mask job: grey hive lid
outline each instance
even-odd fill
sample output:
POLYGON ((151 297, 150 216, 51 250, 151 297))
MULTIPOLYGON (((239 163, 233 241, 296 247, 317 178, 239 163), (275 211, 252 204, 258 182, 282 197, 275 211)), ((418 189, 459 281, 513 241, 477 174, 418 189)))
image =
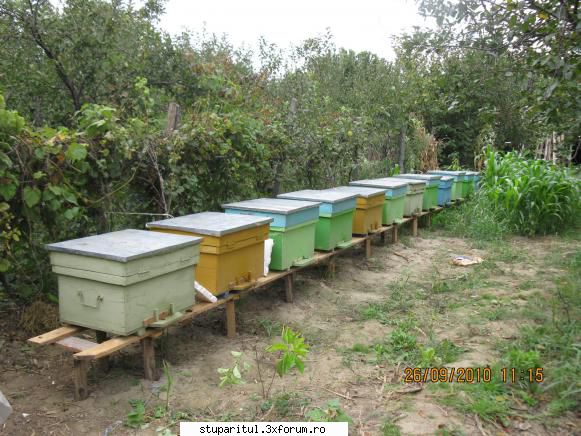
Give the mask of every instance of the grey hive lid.
POLYGON ((328 190, 304 190, 281 194, 278 195, 277 198, 300 200, 315 201, 332 204, 351 199, 356 198, 358 194, 336 191, 326 189, 328 190))
POLYGON ((440 180, 442 176, 441 175, 433 174, 425 174, 405 173, 407 174, 402 174, 398 176, 401 178, 412 178, 420 180, 440 180))
POLYGON ((127 262, 137 259, 161 254, 201 243, 202 238, 198 237, 177 235, 141 230, 129 229, 55 243, 46 245, 45 248, 50 251, 107 259, 122 262, 127 262))
POLYGON ((313 208, 318 208, 321 202, 302 201, 274 198, 259 198, 261 199, 256 199, 232 203, 222 205, 223 208, 228 209, 248 210, 255 211, 267 212, 286 215, 313 208))
POLYGON ((442 176, 440 180, 445 181, 449 181, 454 180, 454 176, 448 176, 444 175, 446 176, 442 176))
POLYGON ((402 179, 398 180, 391 178, 381 178, 379 179, 371 179, 359 180, 350 182, 350 185, 358 186, 379 187, 379 188, 392 189, 400 188, 408 185, 410 181, 402 179))
POLYGON ((424 185, 424 187, 427 183, 427 181, 419 179, 413 178, 405 178, 391 177, 385 180, 395 181, 399 183, 404 183, 408 185, 424 185))
POLYGON ((386 189, 377 188, 373 187, 359 186, 353 185, 355 186, 343 186, 330 189, 335 190, 354 193, 359 197, 367 198, 381 194, 385 194, 386 189))
POLYGON ((248 215, 228 214, 217 212, 201 212, 203 213, 192 214, 184 216, 147 223, 146 227, 152 229, 158 229, 177 230, 187 232, 192 232, 205 235, 216 236, 221 236, 243 230, 269 224, 274 219, 269 217, 260 217, 248 215))
POLYGON ((449 175, 447 174, 456 175, 465 175, 466 171, 445 170, 431 170, 427 172, 429 173, 427 174, 444 174, 449 175))

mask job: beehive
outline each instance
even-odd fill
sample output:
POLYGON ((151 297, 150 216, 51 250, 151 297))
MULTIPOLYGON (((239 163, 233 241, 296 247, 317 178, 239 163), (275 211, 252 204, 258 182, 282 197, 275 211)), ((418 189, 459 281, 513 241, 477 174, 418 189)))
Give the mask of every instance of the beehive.
POLYGON ((302 190, 289 193, 279 194, 277 198, 293 200, 320 202, 319 209, 319 219, 316 225, 315 236, 315 249, 320 250, 328 251, 350 242, 352 238, 353 217, 356 205, 356 194, 330 190, 302 190))
POLYGON ((439 182, 438 193, 438 206, 445 206, 451 202, 451 193, 454 182, 454 176, 442 176, 439 182))
POLYGON ((426 182, 426 187, 424 193, 422 205, 422 210, 429 210, 438 206, 438 193, 440 182, 442 176, 438 175, 430 174, 416 174, 408 173, 397 176, 400 178, 421 180, 426 182))
POLYGON ((342 192, 352 193, 357 194, 355 215, 353 221, 352 233, 358 235, 364 235, 374 231, 380 228, 382 224, 382 217, 385 201, 385 195, 386 189, 382 189, 360 186, 343 186, 332 189, 342 192))
POLYGON ((274 241, 270 265, 270 269, 277 270, 285 270, 295 265, 297 266, 307 264, 312 261, 314 255, 315 235, 315 229, 319 213, 319 202, 312 202, 265 198, 250 200, 227 204, 222 206, 227 214, 238 214, 268 217, 274 219, 270 224, 269 235, 274 241))
POLYGON ((194 295, 195 266, 198 262, 200 238, 151 232, 140 230, 125 230, 67 241, 47 245, 53 272, 58 275, 60 317, 62 322, 121 335, 129 335, 148 326, 162 326, 179 317, 180 313, 194 304, 194 295))
POLYGON ((202 237, 200 260, 196 268, 196 274, 198 282, 215 295, 220 295, 236 286, 254 282, 264 274, 264 242, 268 237, 271 218, 245 215, 236 215, 213 212, 204 212, 175 218, 148 223, 147 228, 155 231, 193 236, 202 237))
POLYGON ((407 180, 399 181, 384 178, 372 179, 359 180, 350 182, 350 186, 358 186, 371 187, 385 190, 385 201, 382 216, 382 223, 385 225, 390 225, 402 219, 406 211, 406 206, 411 206, 408 200, 407 194, 409 193, 407 180))
POLYGON ((479 188, 479 182, 481 178, 480 174, 479 172, 471 171, 470 171, 465 172, 470 175, 472 175, 473 179, 472 190, 474 192, 478 190, 479 188))
POLYGON ((404 216, 412 216, 422 211, 422 206, 424 199, 424 195, 427 184, 425 181, 414 179, 409 179, 394 177, 385 178, 394 182, 407 184, 407 193, 405 198, 404 211, 404 216))
POLYGON ((454 181, 452 187, 451 196, 452 200, 463 198, 464 184, 465 171, 440 170, 432 170, 427 173, 432 174, 450 176, 454 177, 454 181))

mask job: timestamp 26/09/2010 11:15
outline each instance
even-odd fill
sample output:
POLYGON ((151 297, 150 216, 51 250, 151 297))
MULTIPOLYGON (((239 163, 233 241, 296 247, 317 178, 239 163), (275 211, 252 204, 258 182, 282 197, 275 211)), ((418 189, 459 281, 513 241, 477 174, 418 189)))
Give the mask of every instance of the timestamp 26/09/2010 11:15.
MULTIPOLYGON (((436 383, 441 382, 450 383, 454 382, 459 383, 488 383, 492 381, 493 371, 497 371, 489 367, 460 367, 456 368, 452 367, 430 368, 408 367, 404 369, 404 376, 403 381, 406 383, 424 383, 429 382, 436 383)), ((528 368, 502 367, 499 374, 502 382, 509 383, 523 382, 527 381, 531 383, 540 383, 544 381, 543 367, 528 368)))

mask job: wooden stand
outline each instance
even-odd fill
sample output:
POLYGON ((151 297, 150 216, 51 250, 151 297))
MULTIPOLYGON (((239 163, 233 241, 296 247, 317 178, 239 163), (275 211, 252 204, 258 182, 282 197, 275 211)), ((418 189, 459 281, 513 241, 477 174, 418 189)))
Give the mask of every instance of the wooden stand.
MULTIPOLYGON (((108 356, 131 345, 139 343, 142 349, 144 374, 145 380, 159 380, 160 371, 156 364, 155 351, 155 339, 161 336, 166 329, 146 328, 142 335, 118 336, 109 338, 106 332, 96 330, 96 341, 87 340, 76 336, 87 330, 83 327, 66 325, 49 332, 29 339, 29 342, 38 345, 55 345, 73 354, 73 376, 75 400, 87 399, 89 393, 87 375, 91 361, 97 361, 100 370, 109 370, 108 356)), ((336 266, 336 256, 357 245, 364 244, 366 259, 372 256, 371 241, 377 234, 384 243, 386 234, 390 230, 392 242, 397 244, 399 227, 411 222, 413 237, 418 235, 418 215, 411 217, 407 217, 397 224, 385 226, 366 236, 356 237, 345 247, 329 252, 316 252, 314 258, 309 264, 284 271, 271 272, 267 275, 244 287, 238 287, 227 296, 214 303, 200 302, 191 307, 174 325, 185 324, 197 316, 225 305, 225 323, 227 338, 236 338, 236 319, 235 302, 247 293, 263 288, 280 279, 284 279, 285 299, 290 304, 294 299, 294 275, 304 268, 319 264, 326 264, 330 275, 334 277, 336 266)), ((442 208, 438 210, 427 212, 428 215, 439 212, 442 208)), ((455 206, 461 203, 455 202, 455 206)))

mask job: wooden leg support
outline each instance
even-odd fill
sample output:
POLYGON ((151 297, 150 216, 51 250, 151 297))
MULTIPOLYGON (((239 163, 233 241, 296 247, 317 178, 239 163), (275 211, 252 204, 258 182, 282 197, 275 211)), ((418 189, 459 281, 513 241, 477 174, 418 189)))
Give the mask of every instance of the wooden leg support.
POLYGON ((385 245, 386 243, 386 239, 385 232, 382 232, 380 235, 380 239, 381 245, 385 245))
POLYGON ((236 319, 235 306, 235 302, 231 300, 226 303, 226 327, 227 337, 232 339, 236 337, 236 319))
POLYGON ((398 233, 398 225, 394 224, 392 228, 392 243, 395 244, 399 242, 398 233))
POLYGON ((289 274, 284 277, 285 283, 285 301, 288 303, 292 303, 294 298, 293 297, 294 274, 289 274))
POLYGON ((88 396, 88 381, 87 376, 89 365, 89 360, 80 360, 74 359, 73 362, 74 396, 75 400, 78 401, 86 399, 88 396))
POLYGON ((333 257, 329 259, 328 266, 328 274, 330 278, 334 278, 335 277, 336 267, 336 262, 334 257, 333 257))
POLYGON ((141 340, 143 355, 143 359, 144 375, 145 379, 152 381, 160 380, 160 373, 157 368, 156 363, 155 355, 154 338, 150 337, 147 337, 141 340))
MULTIPOLYGON (((97 360, 97 368, 98 368, 100 372, 108 372, 110 368, 109 361, 109 357, 107 356, 97 360)), ((103 331, 98 331, 97 329, 96 334, 96 339, 97 343, 101 343, 106 341, 107 339, 107 333, 103 331)))
POLYGON ((412 222, 412 235, 413 237, 417 237, 418 235, 418 217, 416 216, 414 216, 412 222))
POLYGON ((369 236, 365 241, 365 254, 366 258, 370 258, 372 254, 371 243, 371 239, 369 236))

